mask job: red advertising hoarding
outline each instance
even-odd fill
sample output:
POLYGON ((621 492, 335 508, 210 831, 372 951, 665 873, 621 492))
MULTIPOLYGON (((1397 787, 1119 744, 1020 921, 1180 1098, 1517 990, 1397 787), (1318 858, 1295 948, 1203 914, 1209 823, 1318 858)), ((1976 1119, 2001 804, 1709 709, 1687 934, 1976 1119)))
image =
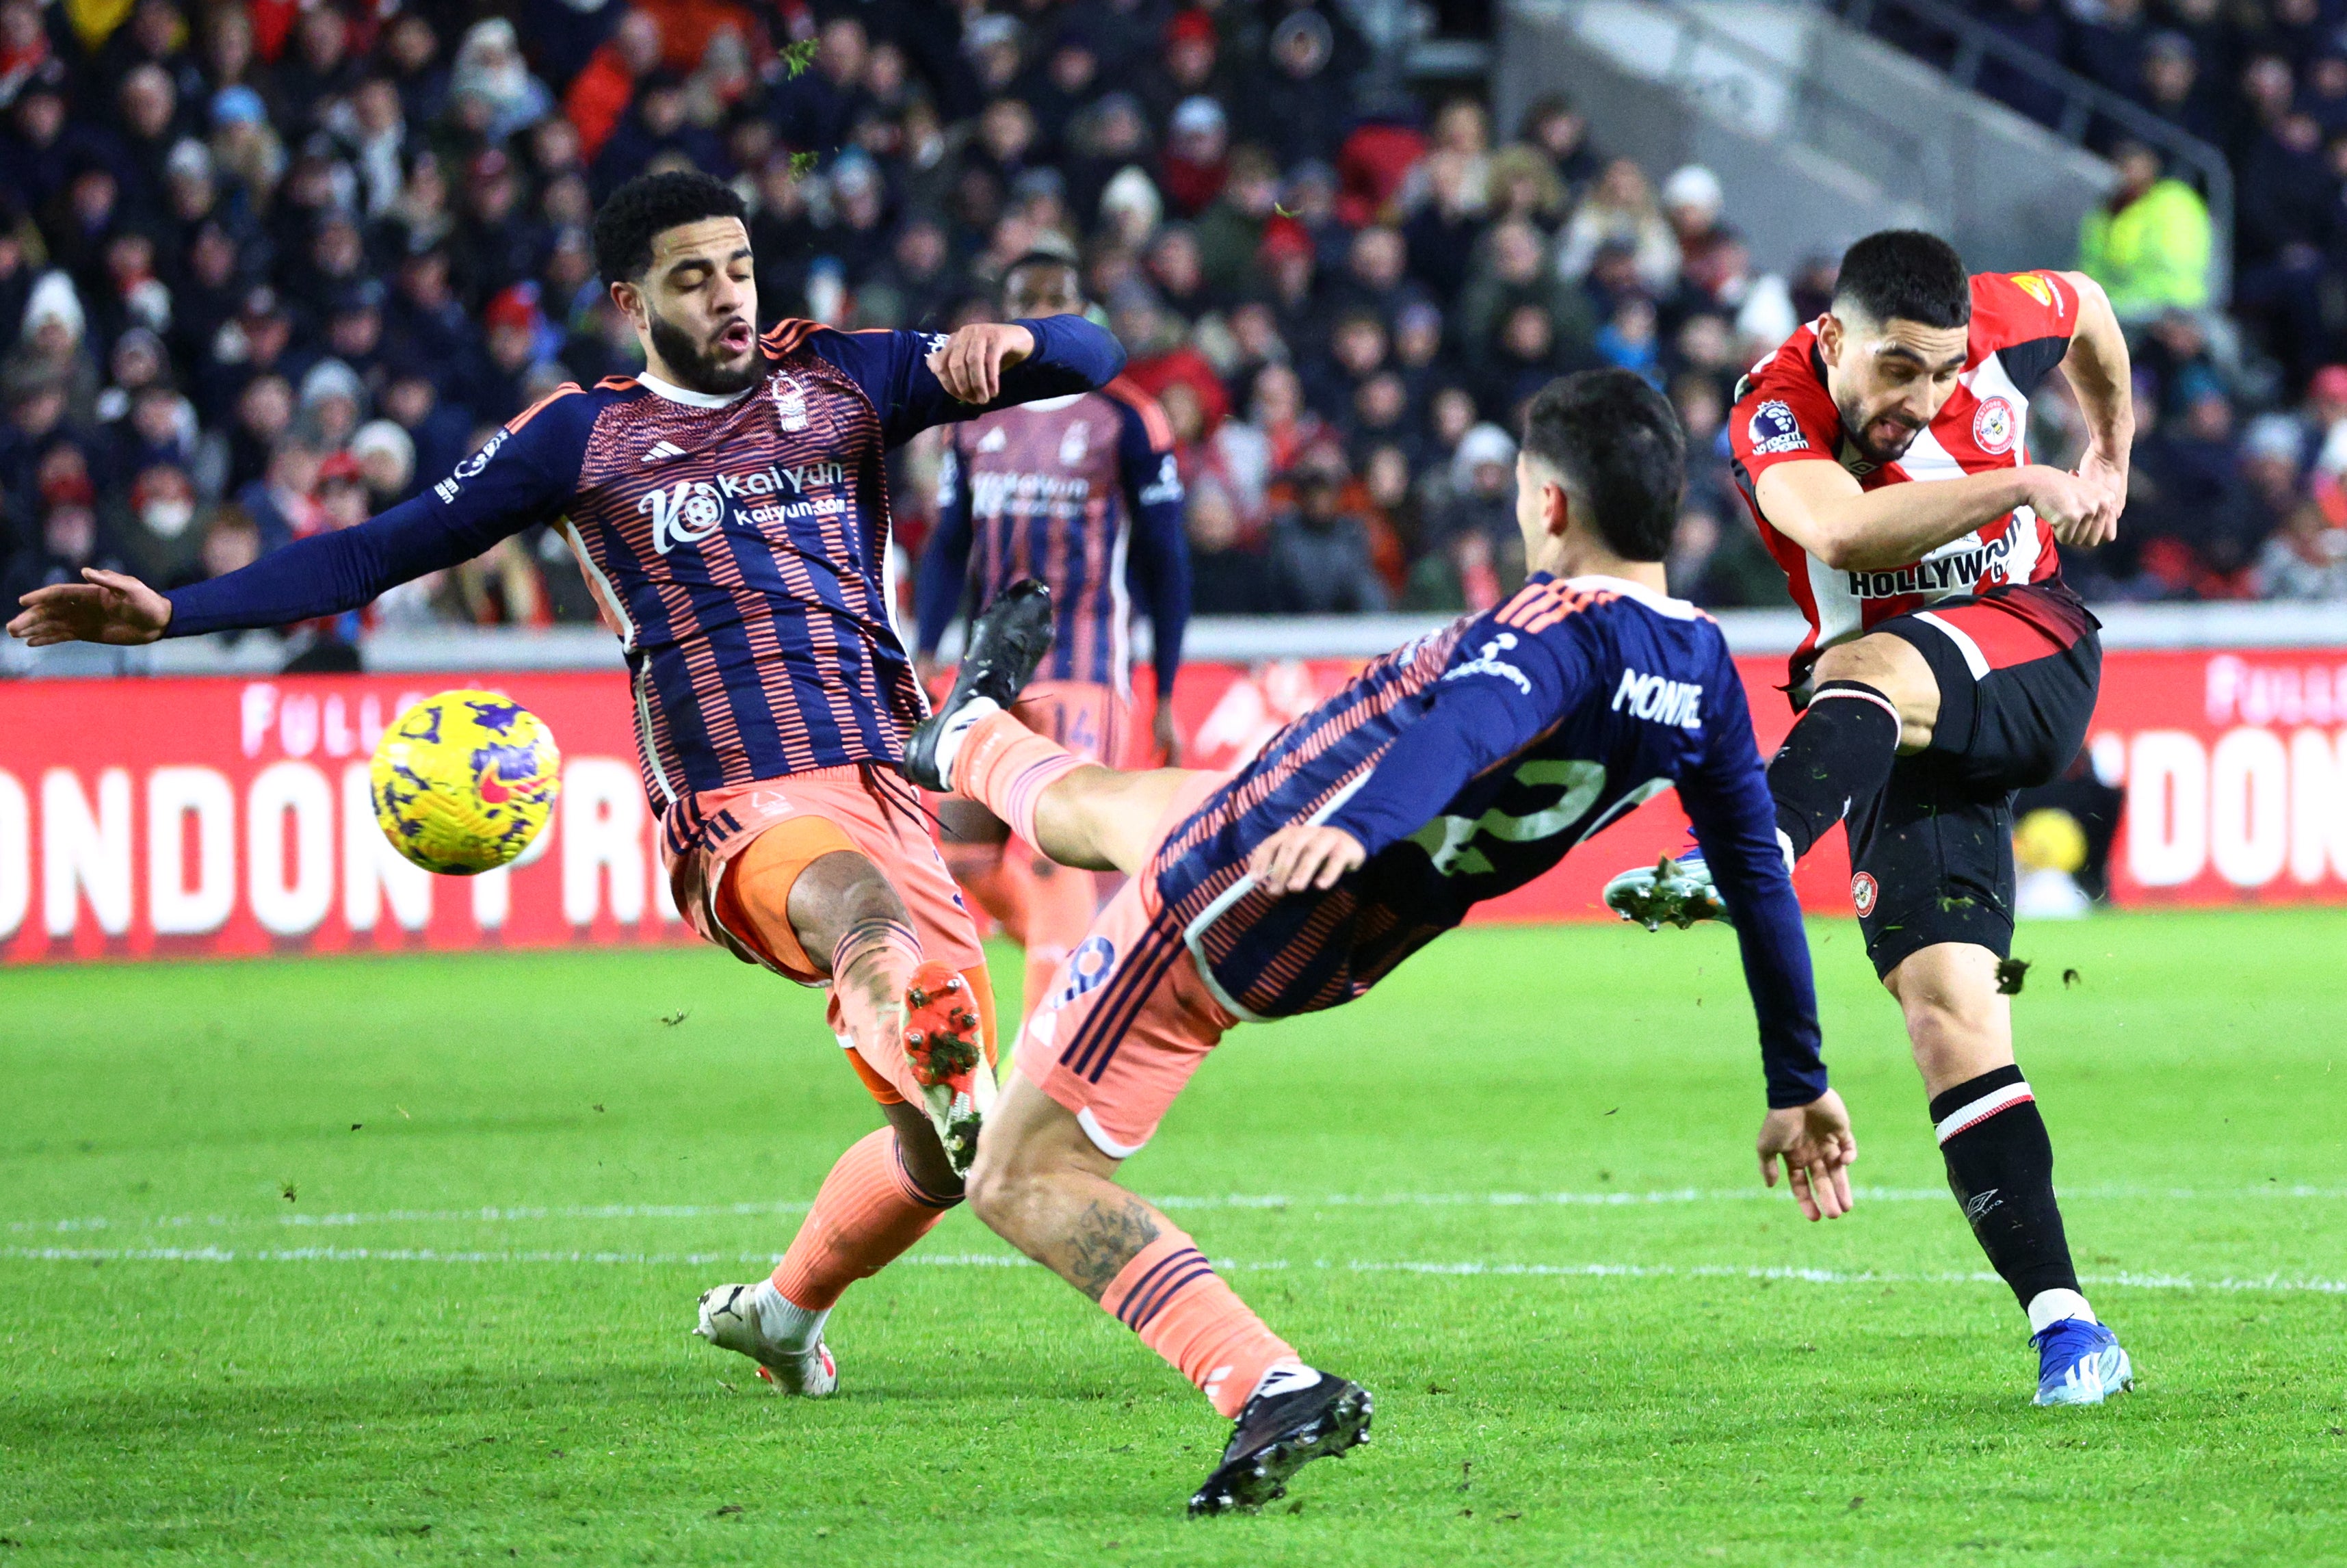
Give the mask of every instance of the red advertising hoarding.
MULTIPOLYGON (((452 674, 446 675, 17 682, 0 686, 0 947, 10 961, 116 957, 688 940, 660 874, 652 819, 637 778, 625 682, 617 673, 452 674), (367 798, 366 761, 384 723, 416 695, 458 684, 504 690, 544 716, 565 751, 564 789, 552 825, 515 868, 470 879, 433 877, 401 861, 378 833, 367 798)), ((2347 900, 2347 649, 2314 651, 2111 651, 2090 743, 2100 770, 2127 791, 2127 815, 2113 858, 2114 896, 2124 904, 2347 900)), ((1188 667, 1176 692, 1177 721, 1194 766, 1230 766, 1348 676, 1350 661, 1188 667)), ((1545 880, 1483 910, 1496 919, 1596 918, 1598 888, 1614 869, 1672 850, 1685 825, 1667 794, 1610 828, 1545 880)), ((1814 911, 1848 912, 1848 867, 1838 835, 1804 863, 1797 885, 1814 911)), ((1762 747, 1773 748, 1791 720, 1773 688, 1781 660, 1742 660, 1762 747)))

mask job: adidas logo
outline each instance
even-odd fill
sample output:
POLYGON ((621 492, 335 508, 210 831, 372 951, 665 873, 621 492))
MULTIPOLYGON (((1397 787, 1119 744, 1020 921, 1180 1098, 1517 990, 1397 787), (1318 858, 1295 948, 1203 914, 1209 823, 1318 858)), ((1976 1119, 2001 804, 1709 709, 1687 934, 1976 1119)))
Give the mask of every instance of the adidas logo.
POLYGON ((657 442, 643 454, 642 461, 647 464, 660 462, 684 455, 684 449, 663 438, 657 442))

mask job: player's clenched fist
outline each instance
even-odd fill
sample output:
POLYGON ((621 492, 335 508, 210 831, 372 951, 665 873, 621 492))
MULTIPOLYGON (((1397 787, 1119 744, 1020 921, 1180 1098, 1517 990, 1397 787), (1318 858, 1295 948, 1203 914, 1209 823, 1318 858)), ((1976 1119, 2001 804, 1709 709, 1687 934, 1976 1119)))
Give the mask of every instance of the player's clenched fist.
POLYGON ((1259 844, 1248 862, 1248 870, 1263 891, 1277 896, 1332 887, 1344 875, 1362 866, 1367 855, 1358 841, 1341 830, 1323 825, 1298 825, 1282 828, 1259 844))
POLYGON ((2052 528, 2057 540, 2065 546, 2086 548, 2097 548, 2116 538, 2117 515, 2125 497, 2102 480, 2044 466, 2033 466, 2028 471, 2031 508, 2052 528))
POLYGON ((958 329, 941 348, 928 354, 927 363, 947 392, 958 401, 977 405, 989 404, 999 395, 1001 372, 1024 361, 1036 351, 1033 335, 1027 328, 1014 324, 976 323, 958 329))
POLYGON ((77 641, 121 645, 140 645, 159 640, 171 617, 171 605, 162 595, 139 580, 125 574, 85 568, 83 583, 56 584, 34 589, 19 597, 23 610, 7 623, 10 634, 36 647, 77 641))

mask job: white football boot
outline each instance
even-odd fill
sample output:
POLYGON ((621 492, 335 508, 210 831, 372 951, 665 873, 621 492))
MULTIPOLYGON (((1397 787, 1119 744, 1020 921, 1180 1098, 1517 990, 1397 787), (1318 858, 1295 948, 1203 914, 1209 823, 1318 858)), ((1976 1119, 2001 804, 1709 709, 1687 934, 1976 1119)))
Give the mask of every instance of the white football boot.
POLYGON ((703 1293, 699 1301, 699 1322, 693 1333, 716 1346, 744 1355, 757 1363, 757 1375, 781 1393, 813 1398, 829 1396, 838 1385, 836 1364, 822 1337, 822 1314, 813 1314, 813 1335, 805 1349, 795 1348, 769 1331, 769 1318, 800 1312, 784 1300, 769 1280, 752 1284, 722 1285, 703 1293))

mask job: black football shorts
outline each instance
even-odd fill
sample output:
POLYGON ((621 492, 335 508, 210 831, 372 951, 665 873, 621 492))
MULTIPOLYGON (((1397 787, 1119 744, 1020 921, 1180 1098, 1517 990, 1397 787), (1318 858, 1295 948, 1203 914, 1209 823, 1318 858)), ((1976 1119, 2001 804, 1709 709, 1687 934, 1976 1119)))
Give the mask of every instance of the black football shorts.
POLYGON ((2016 878, 2013 845, 2014 793, 2056 778, 2080 751, 2096 705, 2102 649, 2090 616, 2065 647, 2048 628, 1991 603, 1973 602, 1897 616, 1870 630, 1901 637, 1921 652, 1934 672, 1941 694, 1940 716, 1930 747, 1898 759, 1882 791, 1870 802, 1854 802, 1846 823, 1853 870, 1852 895, 1870 958, 1881 976, 1922 947, 1952 942, 1982 945, 2001 958, 2010 956, 2016 878))

